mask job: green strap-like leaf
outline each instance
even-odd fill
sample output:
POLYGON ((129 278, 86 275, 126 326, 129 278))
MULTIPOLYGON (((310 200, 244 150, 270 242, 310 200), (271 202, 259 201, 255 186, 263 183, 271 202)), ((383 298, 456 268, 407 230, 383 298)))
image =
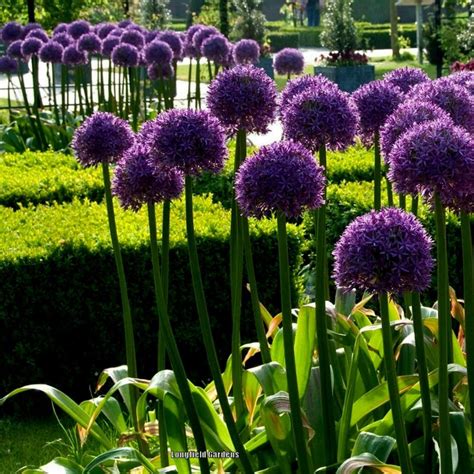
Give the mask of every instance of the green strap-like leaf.
POLYGON ((115 461, 121 463, 130 462, 143 467, 149 472, 153 474, 157 473, 158 471, 148 459, 138 451, 136 449, 129 447, 123 447, 108 451, 98 456, 84 468, 84 474, 103 474, 104 470, 102 469, 101 465, 110 461, 115 461))
POLYGON ((78 464, 74 461, 68 458, 58 457, 49 462, 48 464, 44 465, 37 469, 27 469, 20 471, 24 474, 83 474, 83 468, 78 464))
POLYGON ((359 471, 360 468, 367 467, 372 468, 371 472, 385 474, 400 474, 401 472, 400 467, 393 465, 389 465, 382 462, 373 455, 369 453, 365 453, 358 456, 350 458, 343 463, 339 468, 335 474, 351 474, 359 471))
POLYGON ((258 380, 264 392, 268 396, 280 391, 287 391, 287 382, 285 369, 278 362, 271 362, 247 370, 252 373, 253 373, 258 380))
POLYGON ((387 436, 379 436, 373 433, 367 432, 360 432, 355 442, 351 455, 351 457, 361 455, 365 453, 369 453, 373 455, 382 462, 386 462, 390 454, 396 443, 396 441, 393 437, 387 436))
MULTIPOLYGON (((103 370, 99 376, 96 388, 97 393, 104 385, 108 378, 112 378, 111 379, 115 385, 119 381, 128 377, 128 370, 127 365, 120 365, 122 366, 113 367, 103 370)), ((130 414, 131 407, 130 394, 129 390, 124 387, 120 388, 120 393, 124 401, 130 414)))

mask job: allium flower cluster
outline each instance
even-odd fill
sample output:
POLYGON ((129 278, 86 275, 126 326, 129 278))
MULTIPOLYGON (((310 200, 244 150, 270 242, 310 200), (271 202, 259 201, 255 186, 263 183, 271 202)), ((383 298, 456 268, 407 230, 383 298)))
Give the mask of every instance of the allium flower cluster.
POLYGON ((120 42, 123 43, 130 44, 134 46, 139 50, 144 47, 145 43, 145 38, 141 32, 134 29, 126 29, 120 37, 120 42))
POLYGON ((358 88, 352 95, 352 97, 359 111, 360 117, 360 127, 359 132, 365 143, 371 144, 375 133, 379 131, 387 119, 399 105, 403 99, 403 94, 399 88, 388 82, 379 80, 365 84, 358 88))
POLYGON ((111 55, 112 62, 116 65, 124 67, 134 67, 138 66, 139 58, 139 54, 138 49, 130 44, 125 43, 121 43, 114 48, 111 55))
POLYGON ((16 60, 8 56, 3 56, 1 57, 0 58, 0 74, 14 74, 17 72, 18 68, 18 64, 16 60))
POLYGON ((88 58, 86 52, 82 51, 79 51, 75 45, 72 45, 65 48, 63 54, 62 59, 62 63, 65 65, 74 67, 75 66, 84 65, 88 63, 88 58))
POLYGON ((24 39, 25 39, 28 34, 32 31, 36 29, 42 29, 42 28, 41 24, 34 22, 33 22, 25 25, 22 30, 22 34, 21 38, 24 39))
POLYGON ((275 213, 282 213, 288 218, 300 216, 306 209, 314 209, 322 206, 324 202, 323 194, 325 186, 324 168, 318 165, 310 151, 306 149, 300 144, 289 141, 284 141, 263 147, 251 157, 247 158, 238 171, 235 184, 237 203, 245 216, 259 218, 268 217, 275 213))
POLYGON ((85 167, 95 166, 104 163, 113 163, 121 159, 123 155, 134 143, 134 134, 131 128, 127 122, 110 113, 104 112, 96 112, 85 120, 83 124, 75 131, 71 145, 78 160, 85 167))
POLYGON ((244 130, 248 132, 265 133, 275 118, 277 106, 277 93, 275 84, 262 69, 251 66, 236 66, 235 68, 220 72, 209 86, 207 100, 208 108, 221 122, 230 131, 244 130))
POLYGON ((119 45, 120 41, 118 37, 114 36, 108 36, 103 40, 102 45, 101 51, 102 55, 106 57, 110 57, 115 47, 119 45))
POLYGON ((374 211, 356 218, 345 230, 337 244, 333 253, 335 258, 334 275, 338 287, 348 290, 355 289, 378 293, 396 293, 422 291, 428 287, 434 263, 431 254, 432 240, 415 216, 400 209, 386 208, 379 211, 374 211))
POLYGON ((193 39, 197 32, 204 28, 204 25, 197 24, 193 25, 187 30, 184 45, 184 56, 191 58, 195 58, 199 56, 199 52, 194 45, 193 39))
POLYGON ((225 36, 221 34, 213 34, 204 40, 202 44, 201 51, 202 56, 206 57, 210 61, 212 61, 220 65, 224 64, 227 60, 230 52, 229 43, 225 36))
POLYGON ((255 64, 259 62, 260 56, 260 47, 258 43, 254 40, 250 39, 242 39, 234 45, 233 53, 233 57, 236 64, 240 65, 255 64))
POLYGON ((71 36, 76 40, 78 40, 81 36, 90 32, 91 31, 91 27, 90 23, 84 20, 76 20, 69 24, 67 30, 68 34, 71 36))
POLYGON ((54 40, 50 40, 42 46, 39 52, 39 57, 42 62, 58 64, 61 63, 64 50, 63 46, 54 40))
POLYGON ((16 22, 10 22, 5 24, 1 30, 0 38, 3 42, 8 43, 21 39, 22 36, 23 26, 16 22))
POLYGON ((299 74, 303 73, 304 67, 304 57, 302 53, 298 50, 293 48, 285 48, 278 53, 275 57, 274 62, 274 68, 278 74, 282 75, 299 74))
POLYGON ((74 42, 73 38, 68 34, 66 32, 62 32, 53 35, 52 40, 60 44, 65 48, 68 46, 72 45, 74 42))
POLYGON ((38 55, 39 51, 43 45, 43 42, 37 38, 26 38, 22 43, 21 48, 21 52, 23 57, 28 58, 33 55, 38 55))
POLYGON ((103 23, 99 25, 98 25, 96 29, 96 33, 99 37, 102 40, 106 38, 109 34, 112 31, 116 28, 114 24, 110 23, 103 23))
POLYGON ((205 40, 209 37, 215 34, 219 34, 219 31, 215 27, 209 26, 203 26, 197 30, 193 37, 193 45, 197 51, 198 55, 202 55, 202 45, 205 40))
POLYGON ((436 120, 415 125, 412 129, 400 137, 394 145, 389 156, 390 168, 388 174, 389 179, 394 183, 394 188, 398 193, 413 194, 421 193, 429 202, 435 193, 439 196, 442 203, 447 206, 461 196, 472 193, 474 178, 474 138, 461 127, 453 125, 442 120, 436 120))
POLYGON ((68 25, 65 23, 59 23, 53 30, 53 36, 64 33, 67 33, 68 25))
POLYGON ((6 52, 9 57, 19 60, 23 60, 25 59, 22 52, 22 47, 23 41, 21 40, 16 40, 9 45, 6 52))
POLYGON ((25 39, 34 38, 38 38, 41 42, 45 43, 49 41, 49 37, 48 36, 44 30, 39 28, 31 31, 27 34, 25 39))
POLYGON ((102 42, 98 36, 94 33, 88 33, 81 36, 77 42, 77 46, 80 51, 84 51, 90 53, 97 53, 101 51, 102 42))
POLYGON ((474 71, 464 70, 462 71, 456 72, 447 77, 453 82, 458 85, 465 87, 473 97, 474 93, 474 71))
POLYGON ((154 166, 163 166, 174 167, 189 175, 196 175, 204 171, 218 172, 224 167, 224 162, 227 157, 227 150, 224 131, 218 120, 206 111, 184 110, 173 109, 160 114, 155 120, 145 123, 140 133, 140 141, 150 148, 151 154, 151 160, 154 166))
POLYGON ((112 186, 113 193, 119 198, 120 203, 123 208, 138 211, 145 204, 153 204, 179 197, 182 192, 184 184, 183 174, 176 169, 162 166, 152 166, 149 160, 150 152, 147 147, 142 144, 137 143, 129 149, 119 161, 116 168, 112 186))
POLYGON ((159 65, 163 66, 167 64, 170 64, 173 58, 173 52, 170 46, 166 42, 159 40, 155 40, 145 46, 144 54, 145 60, 147 64, 154 65, 159 65))
POLYGON ((322 86, 309 88, 294 97, 282 111, 282 121, 285 138, 300 142, 310 150, 317 151, 324 145, 330 149, 343 150, 353 143, 357 128, 359 119, 358 111, 348 94, 341 91, 336 87, 328 87, 322 86))
POLYGON ((397 87, 404 93, 408 92, 417 84, 426 82, 430 81, 428 75, 422 70, 418 68, 408 67, 404 67, 393 70, 387 73, 383 76, 385 82, 397 87))
POLYGON ((171 49, 173 53, 173 60, 181 60, 183 56, 183 43, 179 34, 174 31, 166 30, 167 31, 160 32, 158 36, 159 40, 168 44, 171 49))

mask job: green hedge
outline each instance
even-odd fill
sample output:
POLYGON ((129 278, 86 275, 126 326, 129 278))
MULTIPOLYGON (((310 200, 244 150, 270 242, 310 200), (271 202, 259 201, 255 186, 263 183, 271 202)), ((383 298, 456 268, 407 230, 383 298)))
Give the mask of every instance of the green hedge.
MULTIPOLYGON (((0 394, 27 383, 50 383, 79 399, 89 396, 89 387, 94 387, 97 374, 104 368, 121 364, 125 361, 119 290, 104 204, 75 201, 71 203, 17 209, 0 207, 0 339, 2 354, 0 394)), ((197 241, 208 304, 221 363, 231 353, 231 327, 229 281, 229 243, 230 213, 207 198, 196 197, 195 202, 197 241)), ((118 232, 121 240, 135 326, 140 376, 151 377, 156 369, 156 344, 157 318, 155 311, 149 253, 147 218, 144 211, 137 214, 122 211, 117 207, 118 232)), ((170 312, 181 352, 192 380, 198 384, 208 376, 190 280, 185 235, 184 203, 179 201, 172 205, 172 227, 170 258, 170 312)), ((250 223, 261 300, 274 312, 278 311, 279 301, 276 225, 272 220, 250 223)), ((294 272, 300 262, 301 229, 289 224, 289 242, 291 265, 294 272)), ((253 323, 248 292, 244 291, 243 340, 254 340, 253 323)), ((293 282, 293 302, 297 299, 296 284, 293 282)), ((32 399, 23 397, 20 401, 23 406, 32 399)))
MULTIPOLYGON (((373 29, 363 29, 361 32, 361 38, 363 42, 363 46, 368 49, 391 49, 390 27, 383 27, 385 28, 373 29)), ((411 47, 416 47, 416 29, 411 27, 401 26, 398 31, 399 35, 409 39, 411 47)))
POLYGON ((300 34, 297 32, 276 32, 267 34, 267 39, 270 44, 272 52, 277 52, 285 48, 296 48, 296 49, 300 47, 300 34))

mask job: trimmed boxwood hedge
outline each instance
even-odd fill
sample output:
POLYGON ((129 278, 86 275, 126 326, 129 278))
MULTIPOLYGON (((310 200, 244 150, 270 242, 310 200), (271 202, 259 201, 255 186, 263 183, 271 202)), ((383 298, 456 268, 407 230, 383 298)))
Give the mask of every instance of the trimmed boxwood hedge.
MULTIPOLYGON (((0 394, 27 383, 50 383, 78 399, 89 397, 101 369, 125 363, 119 288, 108 229, 105 204, 75 200, 71 203, 23 208, 16 211, 10 208, 0 207, 0 334, 2 353, 0 394)), ((208 305, 222 367, 231 350, 231 321, 229 279, 229 245, 230 213, 207 198, 195 197, 195 204, 197 241, 208 305)), ((156 347, 157 317, 154 304, 146 211, 135 213, 121 211, 117 205, 117 220, 135 325, 139 372, 141 377, 151 377, 156 369, 156 347)), ((188 265, 188 256, 185 237, 184 202, 178 201, 172 205, 172 226, 170 258, 170 312, 181 352, 192 380, 199 384, 208 377, 206 358, 201 342, 188 265)), ((279 309, 279 290, 276 225, 273 220, 250 223, 261 300, 274 313, 279 309)), ((289 224, 289 253, 294 275, 300 262, 302 229, 289 224)), ((243 341, 255 339, 248 292, 244 291, 243 341)), ((23 409, 33 398, 23 397, 19 400, 23 409)), ((297 303, 296 283, 292 282, 293 302, 297 303)))
POLYGON ((270 44, 272 52, 276 52, 280 51, 285 48, 296 48, 296 49, 300 47, 300 32, 275 32, 273 33, 268 33, 267 38, 270 44))

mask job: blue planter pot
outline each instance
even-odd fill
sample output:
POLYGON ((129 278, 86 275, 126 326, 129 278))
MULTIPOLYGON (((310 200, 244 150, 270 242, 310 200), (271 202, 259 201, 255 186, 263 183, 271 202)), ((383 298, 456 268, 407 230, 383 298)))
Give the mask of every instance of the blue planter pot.
POLYGON ((270 78, 274 79, 273 58, 269 57, 261 57, 259 63, 256 64, 256 66, 263 69, 270 78))
POLYGON ((314 73, 323 75, 334 82, 343 90, 347 92, 352 92, 362 85, 375 80, 375 66, 368 64, 363 65, 347 66, 316 66, 314 69, 314 73))

